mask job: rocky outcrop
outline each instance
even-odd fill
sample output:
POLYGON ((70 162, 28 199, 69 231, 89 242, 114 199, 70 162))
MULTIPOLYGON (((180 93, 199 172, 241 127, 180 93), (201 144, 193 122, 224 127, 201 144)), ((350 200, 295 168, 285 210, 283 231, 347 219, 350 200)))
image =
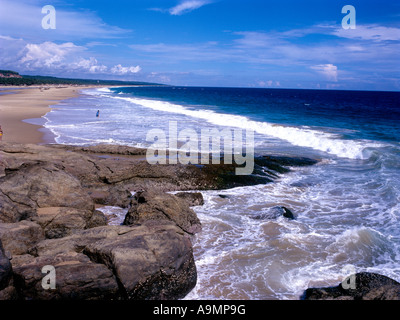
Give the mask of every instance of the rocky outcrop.
POLYGON ((98 227, 82 231, 67 237, 56 239, 49 239, 38 243, 31 251, 31 255, 18 256, 12 259, 16 286, 21 296, 30 299, 175 299, 184 297, 195 285, 197 278, 190 239, 174 223, 165 221, 147 221, 141 225, 131 226, 108 226, 98 227), (41 271, 44 265, 54 266, 56 273, 56 289, 44 290, 41 283, 44 276, 41 271))
POLYGON ((249 176, 238 176, 234 174, 236 165, 150 165, 145 159, 145 150, 121 146, 102 145, 87 147, 56 145, 24 145, 0 142, 0 238, 4 247, 0 251, 0 299, 178 299, 183 297, 195 286, 197 277, 190 238, 202 228, 200 222, 190 206, 203 204, 201 193, 182 193, 175 195, 165 192, 227 188, 271 182, 281 173, 289 171, 291 166, 311 164, 302 159, 294 160, 283 158, 261 158, 256 161, 254 174, 249 176), (109 205, 129 208, 124 225, 116 226, 106 225, 105 215, 95 209, 95 204, 109 205), (56 289, 45 289, 42 282, 46 274, 42 272, 44 266, 53 266, 56 274, 56 289), (133 198, 131 192, 137 192, 133 198))
MULTIPOLYGON (((69 175, 66 179, 72 183, 71 177, 77 179, 80 185, 75 191, 80 194, 82 187, 97 204, 114 205, 127 208, 130 202, 130 192, 150 189, 162 191, 208 190, 225 189, 242 186, 268 183, 274 180, 278 175, 289 171, 292 166, 314 165, 315 160, 303 158, 279 157, 266 156, 255 158, 254 174, 245 176, 235 175, 236 164, 182 165, 152 165, 145 161, 145 150, 136 148, 121 146, 100 145, 88 147, 57 145, 40 146, 36 145, 24 145, 1 142, 0 148, 0 179, 10 180, 8 187, 19 177, 6 177, 24 169, 27 175, 45 173, 44 178, 60 171, 60 179, 62 174, 69 175), (47 174, 42 170, 49 170, 47 174)), ((33 215, 34 199, 23 198, 15 215, 7 218, 7 222, 12 222, 33 215)), ((16 204, 12 200, 19 199, 19 196, 6 200, 11 188, 7 188, 3 194, 0 188, 0 197, 7 204, 16 204)), ((0 213, 7 211, 0 201, 0 213)), ((45 206, 64 206, 49 203, 45 206)), ((72 205, 71 207, 83 209, 83 207, 72 205)))
POLYGON ((190 209, 189 204, 186 200, 171 194, 151 191, 145 191, 141 192, 137 192, 132 200, 131 205, 126 216, 123 224, 125 225, 138 224, 148 220, 161 220, 172 221, 185 232, 191 234, 195 234, 201 230, 201 224, 194 211, 190 209))
MULTIPOLYGON (((306 290, 301 298, 305 300, 400 300, 400 283, 394 280, 382 275, 374 273, 362 272, 349 277, 354 277, 354 287, 349 285, 344 287, 342 282, 337 287, 316 288, 310 288, 306 290)), ((345 283, 350 282, 349 278, 344 280, 345 283)))

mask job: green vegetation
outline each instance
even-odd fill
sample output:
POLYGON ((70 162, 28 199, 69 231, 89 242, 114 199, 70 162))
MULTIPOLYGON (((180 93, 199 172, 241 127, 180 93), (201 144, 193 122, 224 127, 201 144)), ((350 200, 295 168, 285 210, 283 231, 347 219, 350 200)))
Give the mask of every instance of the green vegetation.
POLYGON ((61 78, 46 76, 34 76, 24 75, 20 76, 17 72, 6 70, 0 70, 0 85, 15 86, 47 85, 122 85, 159 85, 161 84, 154 83, 131 81, 103 80, 85 79, 79 79, 61 78))
POLYGON ((0 74, 3 74, 5 76, 9 76, 13 75, 15 76, 19 76, 19 73, 14 71, 8 70, 0 70, 0 74))

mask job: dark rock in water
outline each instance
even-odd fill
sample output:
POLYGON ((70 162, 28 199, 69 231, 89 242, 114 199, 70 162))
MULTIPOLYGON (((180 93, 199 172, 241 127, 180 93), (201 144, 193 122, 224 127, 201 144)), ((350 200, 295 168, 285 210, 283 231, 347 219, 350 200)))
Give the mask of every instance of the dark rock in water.
POLYGON ((218 195, 219 197, 225 199, 230 197, 227 195, 220 194, 218 195))
POLYGON ((301 157, 297 157, 275 156, 264 156, 255 158, 255 163, 262 166, 266 167, 279 173, 284 173, 290 171, 287 167, 309 166, 318 163, 318 161, 314 159, 307 158, 301 157))
POLYGON ((287 208, 283 206, 276 206, 278 207, 273 207, 262 213, 254 216, 251 218, 259 220, 276 219, 281 216, 283 216, 289 219, 295 219, 295 215, 292 212, 292 211, 287 208))
POLYGON ((344 289, 342 281, 337 287, 315 288, 310 288, 304 291, 304 292, 300 299, 307 300, 400 300, 400 283, 388 277, 374 273, 363 272, 361 273, 357 273, 345 279, 344 282, 346 285, 344 289), (354 284, 355 289, 350 285, 353 280, 354 284), (350 279, 352 276, 354 280, 350 279))
POLYGON ((195 234, 201 230, 201 224, 194 211, 190 208, 188 203, 186 200, 174 195, 160 192, 148 191, 144 191, 142 192, 137 192, 132 201, 130 207, 123 223, 125 225, 129 225, 141 223, 147 220, 165 220, 172 221, 184 231, 190 234, 195 234))
POLYGON ((185 200, 189 203, 189 206, 199 206, 204 205, 204 199, 202 193, 198 192, 179 192, 174 195, 185 200))

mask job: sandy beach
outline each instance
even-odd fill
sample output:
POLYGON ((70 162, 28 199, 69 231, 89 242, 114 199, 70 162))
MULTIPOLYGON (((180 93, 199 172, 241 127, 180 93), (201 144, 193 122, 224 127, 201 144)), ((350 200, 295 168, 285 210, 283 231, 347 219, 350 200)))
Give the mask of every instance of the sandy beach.
POLYGON ((51 138, 43 132, 38 130, 43 126, 27 123, 22 120, 38 118, 43 116, 51 110, 50 106, 54 106, 61 101, 70 98, 78 96, 81 89, 90 88, 87 86, 64 86, 62 87, 29 87, 17 88, 13 87, 8 90, 0 91, 3 93, 14 92, 9 94, 0 95, 0 125, 3 131, 2 141, 21 143, 33 143, 35 144, 53 142, 51 138))

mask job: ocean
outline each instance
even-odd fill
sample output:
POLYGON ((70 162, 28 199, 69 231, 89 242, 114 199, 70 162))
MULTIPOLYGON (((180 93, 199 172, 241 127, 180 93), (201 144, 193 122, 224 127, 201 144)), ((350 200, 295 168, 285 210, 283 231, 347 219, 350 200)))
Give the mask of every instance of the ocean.
MULTIPOLYGON (((200 134, 202 129, 249 129, 254 131, 255 155, 279 155, 308 157, 319 161, 316 165, 296 168, 280 177, 273 183, 215 191, 202 191, 206 204, 194 208, 203 226, 203 231, 193 239, 194 253, 198 274, 198 284, 185 299, 298 299, 307 287, 336 285, 351 273, 364 271, 380 273, 400 282, 400 92, 385 92, 272 89, 177 87, 169 86, 148 86, 93 89, 83 90, 82 95, 59 103, 44 117, 45 125, 56 137, 56 143, 86 145, 102 143, 119 144, 148 148, 153 142, 146 141, 146 134, 153 129, 160 129, 167 133, 170 121, 176 122, 178 130, 191 129, 200 134), (296 215, 295 221, 282 217, 272 220, 253 219, 255 215, 266 212, 277 206, 286 206, 296 215)), ((103 210, 123 215, 125 210, 106 206, 103 210)), ((121 219, 115 219, 114 224, 121 223, 121 219)))

